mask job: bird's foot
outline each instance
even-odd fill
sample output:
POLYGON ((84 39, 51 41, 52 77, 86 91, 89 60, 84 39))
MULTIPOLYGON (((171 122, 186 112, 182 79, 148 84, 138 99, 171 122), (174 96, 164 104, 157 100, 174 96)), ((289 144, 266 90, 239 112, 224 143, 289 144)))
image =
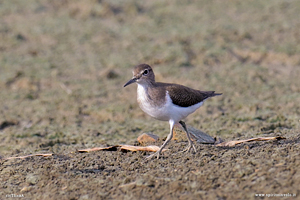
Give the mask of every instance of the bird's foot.
POLYGON ((149 160, 156 156, 157 156, 157 159, 159 159, 160 153, 160 151, 158 151, 154 153, 149 156, 146 157, 147 160, 149 160))
POLYGON ((197 151, 193 143, 189 143, 188 146, 181 152, 189 152, 193 147, 193 149, 196 154, 197 151))

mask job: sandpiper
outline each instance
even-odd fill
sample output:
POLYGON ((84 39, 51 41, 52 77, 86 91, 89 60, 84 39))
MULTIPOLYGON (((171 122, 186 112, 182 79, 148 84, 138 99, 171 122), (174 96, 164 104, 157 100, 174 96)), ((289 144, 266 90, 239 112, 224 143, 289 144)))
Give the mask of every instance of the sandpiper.
POLYGON ((137 100, 139 105, 141 109, 149 115, 159 120, 165 121, 169 121, 170 127, 170 132, 167 138, 163 144, 157 152, 147 157, 147 158, 151 158, 155 156, 159 157, 162 151, 168 143, 173 137, 173 131, 174 125, 178 123, 182 126, 185 131, 187 135, 188 141, 188 147, 183 151, 189 151, 192 147, 196 153, 196 149, 191 139, 190 133, 189 133, 185 124, 182 120, 195 111, 202 105, 206 99, 223 94, 221 93, 216 93, 213 91, 205 91, 195 90, 185 86, 177 84, 163 83, 155 81, 155 77, 154 73, 152 69, 149 65, 145 64, 141 64, 134 67, 133 72, 133 78, 127 82, 124 86, 125 87, 133 83, 137 83, 137 100))

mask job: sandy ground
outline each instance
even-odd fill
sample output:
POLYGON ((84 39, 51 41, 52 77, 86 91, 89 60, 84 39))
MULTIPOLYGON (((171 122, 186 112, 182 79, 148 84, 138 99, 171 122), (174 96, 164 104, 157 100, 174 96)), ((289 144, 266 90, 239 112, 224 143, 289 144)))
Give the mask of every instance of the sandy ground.
POLYGON ((27 199, 300 199, 300 145, 300 78, 300 26, 299 21, 300 3, 296 1, 189 1, 185 2, 157 1, 65 1, 30 0, 26 1, 0 1, 0 199, 20 198, 27 199), (169 124, 151 118, 141 111, 136 102, 136 86, 122 87, 125 82, 130 79, 133 66, 141 63, 147 63, 153 66, 157 81, 179 83, 199 90, 216 90, 224 95, 209 100, 198 110, 186 119, 186 123, 214 137, 227 141, 261 137, 282 136, 285 140, 252 142, 229 147, 219 147, 214 145, 196 144, 197 152, 181 153, 187 144, 187 140, 170 142, 160 159, 145 160, 148 152, 102 151, 78 154, 78 149, 124 144, 137 145, 136 138, 144 132, 154 133, 161 138, 154 145, 160 146, 169 132, 169 124), (8 160, 6 158, 33 154, 53 154, 47 157, 35 156, 22 159, 17 158, 8 160))

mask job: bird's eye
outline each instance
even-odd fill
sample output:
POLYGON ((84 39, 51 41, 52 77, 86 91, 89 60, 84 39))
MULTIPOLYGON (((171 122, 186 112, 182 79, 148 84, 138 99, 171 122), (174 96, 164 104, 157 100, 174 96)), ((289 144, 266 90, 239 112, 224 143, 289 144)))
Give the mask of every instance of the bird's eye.
POLYGON ((146 69, 143 73, 143 75, 148 75, 149 71, 146 69))

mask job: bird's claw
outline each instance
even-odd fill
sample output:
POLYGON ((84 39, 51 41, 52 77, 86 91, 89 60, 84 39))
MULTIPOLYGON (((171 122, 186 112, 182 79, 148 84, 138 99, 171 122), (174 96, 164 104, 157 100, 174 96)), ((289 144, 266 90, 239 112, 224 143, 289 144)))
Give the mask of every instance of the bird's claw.
POLYGON ((192 147, 195 153, 197 152, 197 151, 194 145, 195 144, 189 143, 188 146, 181 152, 189 152, 191 149, 192 147))
POLYGON ((156 152, 146 157, 147 160, 149 160, 154 157, 157 156, 157 159, 159 159, 160 153, 159 151, 156 152))

